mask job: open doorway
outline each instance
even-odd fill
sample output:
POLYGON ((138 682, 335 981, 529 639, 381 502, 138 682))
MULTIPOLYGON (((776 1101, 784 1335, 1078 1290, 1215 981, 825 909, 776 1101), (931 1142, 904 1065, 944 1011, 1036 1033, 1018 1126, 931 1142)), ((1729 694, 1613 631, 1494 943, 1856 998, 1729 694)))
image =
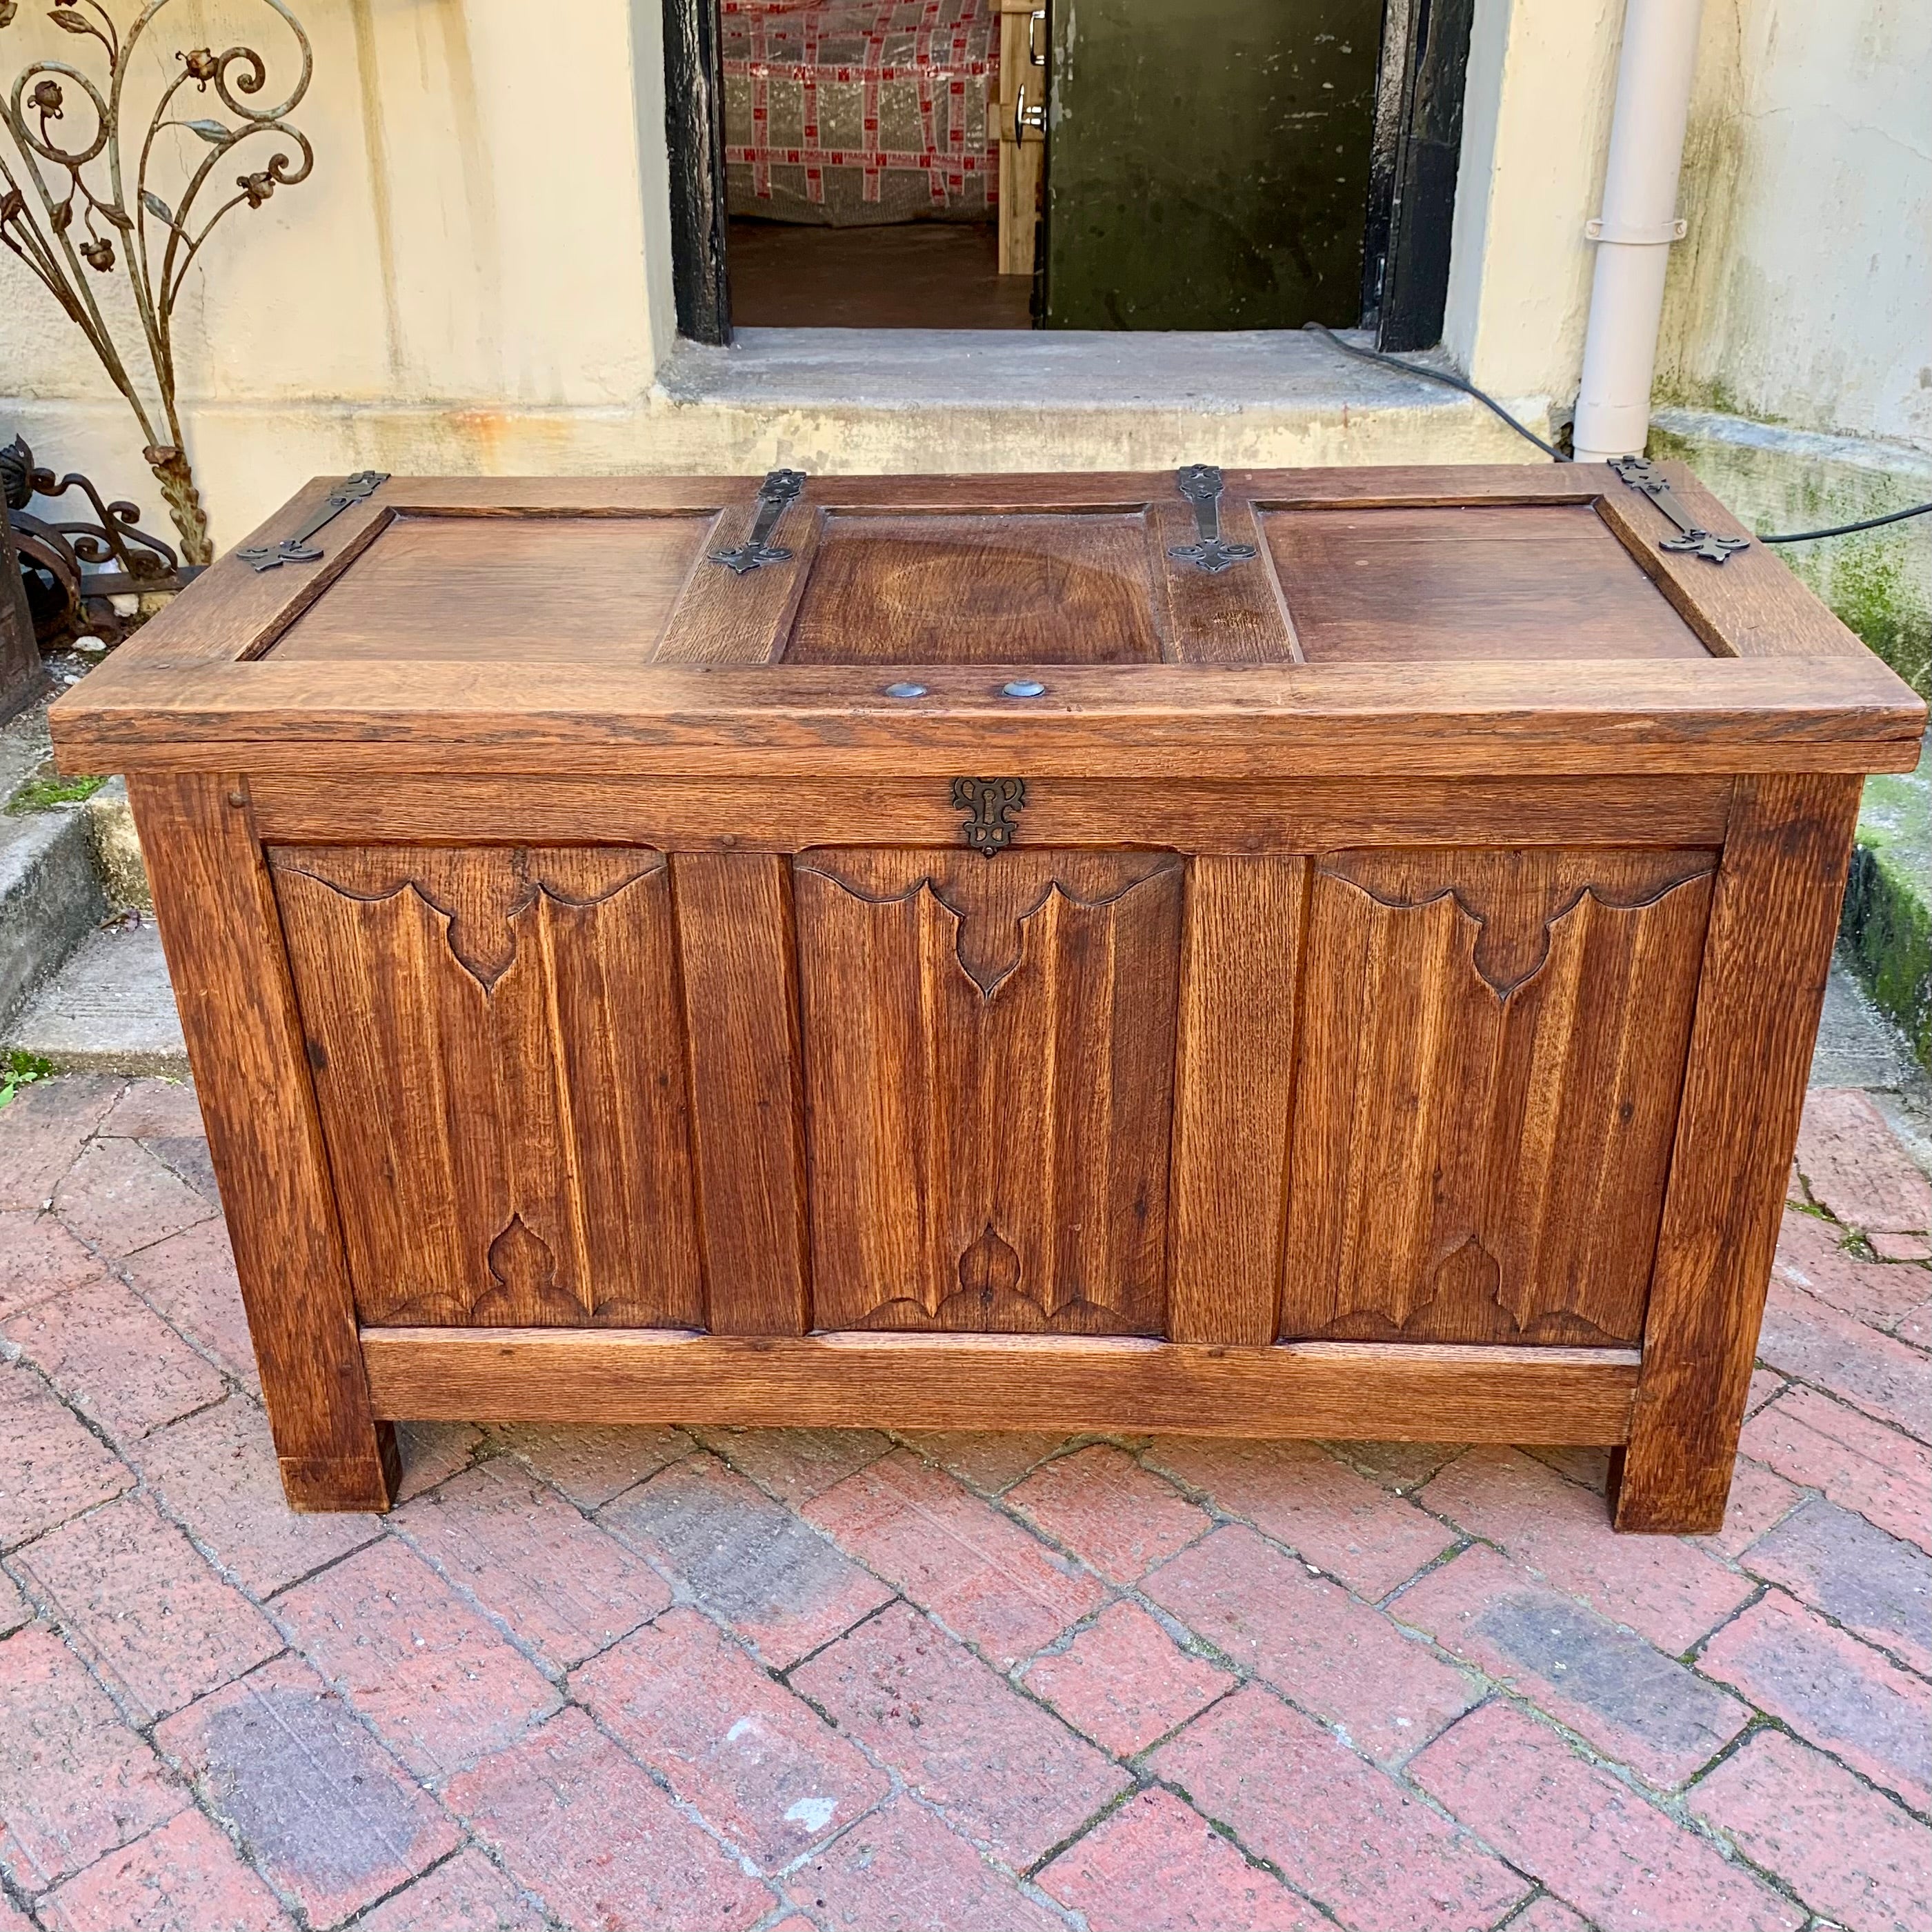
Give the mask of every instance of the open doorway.
POLYGON ((728 342, 732 328, 1241 330, 1369 326, 1388 347, 1426 347, 1440 338, 1472 0, 664 0, 675 268, 680 332, 700 341, 728 342))
POLYGON ((1037 172, 1022 186, 1002 162, 1002 10, 1021 0, 719 0, 719 72, 732 318, 742 326, 1024 328, 1032 326, 1037 172), (1001 236, 1018 221, 1025 228, 1023 256, 1001 236))

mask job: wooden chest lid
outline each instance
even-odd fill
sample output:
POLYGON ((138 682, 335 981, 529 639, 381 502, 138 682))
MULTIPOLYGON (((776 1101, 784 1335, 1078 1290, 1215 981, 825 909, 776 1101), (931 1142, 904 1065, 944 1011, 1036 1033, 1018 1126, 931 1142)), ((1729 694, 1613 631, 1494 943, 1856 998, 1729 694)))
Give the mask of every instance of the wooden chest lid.
MULTIPOLYGON (((819 768, 884 769, 998 746, 1096 770, 1268 770, 1442 767, 1449 730, 1478 732, 1497 768, 1599 769, 1601 746, 1623 746, 1622 770, 1681 768, 1693 738, 1702 760, 1750 769, 1744 746, 1776 739, 1784 764, 1838 769, 1902 769, 1924 707, 1757 544, 1724 560, 1664 546, 1678 530, 1647 496, 1598 466, 1227 472, 1195 466, 1165 474, 876 478, 826 478, 320 480, 211 571, 56 710, 58 740, 70 764, 207 765, 212 747, 286 763, 333 745, 335 764, 546 766, 573 745, 634 770, 782 770, 788 750, 819 768)), ((1720 539, 1743 533, 1688 476, 1670 472, 1678 506, 1720 539)), ((1457 769, 1480 769, 1484 749, 1464 744, 1457 769)))

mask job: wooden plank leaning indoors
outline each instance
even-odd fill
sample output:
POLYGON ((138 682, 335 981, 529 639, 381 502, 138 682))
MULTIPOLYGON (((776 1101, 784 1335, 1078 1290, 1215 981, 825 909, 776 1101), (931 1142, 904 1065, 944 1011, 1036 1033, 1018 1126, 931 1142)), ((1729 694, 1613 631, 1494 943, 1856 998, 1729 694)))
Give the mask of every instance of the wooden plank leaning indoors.
POLYGON ((393 1494, 394 1421, 442 1418, 1171 1432, 1610 1444, 1619 1528, 1707 1532, 1720 1522, 1863 774, 1916 764, 1925 706, 1682 472, 1666 476, 1698 543, 1610 469, 1575 466, 1006 477, 320 480, 200 580, 53 710, 68 770, 128 772, 290 1501, 298 1508, 382 1508, 393 1494))

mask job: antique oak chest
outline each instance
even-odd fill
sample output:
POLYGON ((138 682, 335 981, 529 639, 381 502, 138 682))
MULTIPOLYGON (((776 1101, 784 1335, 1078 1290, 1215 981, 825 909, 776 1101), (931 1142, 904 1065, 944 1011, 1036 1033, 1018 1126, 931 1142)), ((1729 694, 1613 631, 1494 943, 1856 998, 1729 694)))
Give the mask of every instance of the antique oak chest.
POLYGON ((392 1419, 460 1418, 1166 1431, 1616 1444, 1620 1526, 1702 1532, 1720 1521, 1864 773, 1914 764, 1924 706, 1685 475, 1570 466, 916 478, 319 481, 56 709, 66 766, 128 772, 290 1502, 304 1508, 384 1508, 394 1477, 392 1419))

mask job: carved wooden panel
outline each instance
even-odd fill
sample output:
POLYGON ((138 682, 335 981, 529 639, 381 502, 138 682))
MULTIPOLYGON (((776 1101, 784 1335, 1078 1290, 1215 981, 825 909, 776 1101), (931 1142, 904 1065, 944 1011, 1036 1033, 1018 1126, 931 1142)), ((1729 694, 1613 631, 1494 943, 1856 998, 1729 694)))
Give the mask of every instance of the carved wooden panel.
POLYGON ((1162 1328, 1168 1170, 1184 862, 1159 853, 1011 850, 991 861, 963 850, 808 853, 797 861, 795 893, 803 1026, 814 1327, 1156 1334, 1162 1328))
POLYGON ((662 854, 637 849, 369 848, 273 848, 270 855, 362 1320, 368 1324, 701 1325, 704 1318, 688 1154, 686 1073, 669 875, 662 854))
POLYGON ((1452 850, 1337 854, 1318 862, 1310 896, 1280 1334, 1288 1337, 1612 1345, 1638 1341, 1681 1090, 1715 855, 1692 851, 1452 850))

